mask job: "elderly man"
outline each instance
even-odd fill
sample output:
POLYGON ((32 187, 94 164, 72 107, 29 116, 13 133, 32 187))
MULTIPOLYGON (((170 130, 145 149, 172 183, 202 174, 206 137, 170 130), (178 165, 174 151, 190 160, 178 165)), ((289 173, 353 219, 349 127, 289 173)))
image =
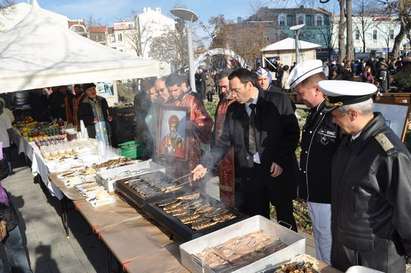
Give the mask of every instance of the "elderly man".
POLYGON ((272 79, 270 73, 265 69, 261 67, 259 68, 258 68, 256 72, 257 78, 257 85, 260 90, 265 91, 280 91, 282 90, 278 87, 273 85, 272 83, 272 79))
POLYGON ((296 194, 296 183, 297 163, 294 152, 297 146, 299 137, 299 127, 290 102, 278 92, 269 92, 265 94, 256 87, 256 75, 244 68, 240 68, 231 73, 229 77, 230 89, 235 94, 236 102, 231 104, 228 108, 222 133, 220 139, 204 159, 193 171, 193 180, 199 179, 205 175, 208 169, 212 169, 223 157, 230 147, 234 147, 235 163, 235 199, 236 207, 242 212, 250 216, 261 215, 270 218, 269 201, 275 205, 277 214, 277 220, 297 230, 293 214, 292 200, 296 194), (286 110, 279 109, 277 105, 291 109, 291 115, 282 115, 286 110))
POLYGON ((296 65, 292 71, 288 79, 290 87, 296 91, 298 100, 304 103, 310 110, 302 132, 299 177, 299 197, 304 199, 307 203, 312 222, 316 253, 317 258, 330 264, 331 246, 331 165, 332 157, 336 150, 339 138, 338 127, 332 120, 332 116, 325 106, 324 95, 319 89, 318 82, 326 79, 323 70, 323 66, 321 60, 309 60, 296 65))
POLYGON ((101 127, 103 129, 99 137, 103 138, 105 142, 110 140, 110 127, 109 123, 112 119, 109 113, 108 104, 105 98, 97 95, 96 90, 96 85, 93 83, 86 83, 88 84, 83 84, 82 88, 86 94, 79 106, 79 110, 78 114, 79 120, 83 120, 88 132, 88 136, 95 139, 98 135, 96 130, 96 125, 101 125, 97 127, 101 127), (106 130, 104 133, 104 129, 106 130))
POLYGON ((332 226, 333 242, 331 262, 333 266, 342 271, 353 265, 363 265, 387 273, 398 273, 405 272, 405 256, 411 256, 411 156, 402 142, 386 124, 383 116, 379 113, 373 113, 373 102, 371 97, 377 90, 376 86, 368 83, 345 81, 319 81, 319 87, 328 97, 327 107, 334 107, 332 114, 335 121, 346 134, 335 154, 332 165, 332 226))

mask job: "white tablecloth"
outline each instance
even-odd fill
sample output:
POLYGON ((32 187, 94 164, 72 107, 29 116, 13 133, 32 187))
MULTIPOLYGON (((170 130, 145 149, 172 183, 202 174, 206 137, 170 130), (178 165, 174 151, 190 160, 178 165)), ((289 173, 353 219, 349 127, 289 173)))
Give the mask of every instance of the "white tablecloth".
POLYGON ((63 198, 63 194, 59 188, 57 187, 50 181, 49 176, 50 172, 45 160, 42 156, 40 151, 37 146, 34 144, 32 145, 31 145, 33 153, 32 160, 32 165, 31 167, 33 176, 41 175, 40 176, 42 180, 42 181, 48 189, 51 195, 54 196, 60 200, 63 198))
MULTIPOLYGON (((16 144, 18 151, 19 154, 24 153, 30 160, 31 162, 33 159, 33 150, 32 146, 25 138, 21 136, 19 131, 15 128, 14 127, 10 135, 10 142, 16 144)), ((33 145, 35 144, 33 143, 32 143, 33 145)))

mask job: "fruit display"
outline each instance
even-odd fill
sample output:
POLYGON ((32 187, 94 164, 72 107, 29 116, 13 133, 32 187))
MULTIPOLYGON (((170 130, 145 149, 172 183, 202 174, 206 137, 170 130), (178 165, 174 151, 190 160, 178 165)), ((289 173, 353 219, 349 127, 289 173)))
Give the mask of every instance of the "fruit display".
POLYGON ((57 144, 61 144, 67 141, 66 136, 67 135, 56 135, 54 136, 48 136, 34 137, 33 140, 35 143, 39 148, 42 146, 48 146, 57 144))
POLYGON ((16 126, 20 132, 23 137, 27 138, 29 142, 34 141, 38 141, 40 138, 50 136, 62 135, 61 127, 59 123, 55 122, 40 122, 34 121, 31 117, 27 117, 22 121, 16 122, 16 126))

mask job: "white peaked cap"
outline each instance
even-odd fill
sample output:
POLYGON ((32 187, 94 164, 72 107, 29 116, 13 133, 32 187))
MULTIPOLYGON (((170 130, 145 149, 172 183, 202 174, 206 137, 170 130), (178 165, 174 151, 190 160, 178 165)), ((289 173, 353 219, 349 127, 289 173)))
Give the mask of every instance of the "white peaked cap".
POLYGON ((290 88, 294 88, 300 83, 304 80, 313 75, 319 73, 323 72, 323 64, 321 60, 309 60, 297 64, 291 71, 289 75, 288 82, 290 88))

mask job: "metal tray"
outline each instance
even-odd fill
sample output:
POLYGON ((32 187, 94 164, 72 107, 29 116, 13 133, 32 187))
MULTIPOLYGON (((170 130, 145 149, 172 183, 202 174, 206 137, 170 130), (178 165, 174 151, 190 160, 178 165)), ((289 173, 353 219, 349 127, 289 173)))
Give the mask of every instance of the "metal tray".
POLYGON ((173 235, 173 239, 179 242, 185 242, 194 239, 232 224, 242 220, 245 216, 240 213, 234 209, 229 208, 225 208, 222 202, 216 200, 205 194, 201 194, 201 197, 204 198, 214 206, 212 207, 223 208, 232 213, 237 217, 215 225, 210 227, 199 230, 193 230, 190 226, 185 224, 181 222, 178 218, 168 214, 156 204, 172 201, 177 197, 190 192, 178 191, 180 192, 175 192, 168 195, 163 195, 162 198, 148 200, 146 204, 143 209, 154 221, 160 225, 169 232, 173 235))
POLYGON ((171 183, 173 179, 160 172, 154 172, 145 174, 120 180, 116 182, 115 187, 116 192, 127 198, 127 200, 133 204, 135 204, 138 208, 142 208, 147 202, 155 202, 168 197, 173 196, 177 193, 181 194, 183 191, 187 191, 187 188, 184 188, 184 190, 178 190, 174 192, 165 193, 159 191, 148 197, 143 196, 137 191, 128 184, 132 180, 141 179, 149 182, 149 184, 156 185, 156 179, 163 179, 162 185, 167 184, 167 180, 171 183), (163 181, 166 180, 166 182, 163 181))
POLYGON ((181 262, 190 272, 202 273, 206 272, 211 273, 216 273, 206 265, 202 265, 196 257, 196 254, 200 253, 207 248, 218 246, 231 239, 242 236, 258 231, 262 231, 275 239, 279 239, 288 246, 241 268, 230 271, 224 271, 224 272, 247 273, 264 271, 268 266, 282 263, 291 259, 297 255, 305 253, 305 248, 306 240, 303 236, 261 216, 254 216, 239 222, 231 225, 183 244, 180 247, 181 262))

